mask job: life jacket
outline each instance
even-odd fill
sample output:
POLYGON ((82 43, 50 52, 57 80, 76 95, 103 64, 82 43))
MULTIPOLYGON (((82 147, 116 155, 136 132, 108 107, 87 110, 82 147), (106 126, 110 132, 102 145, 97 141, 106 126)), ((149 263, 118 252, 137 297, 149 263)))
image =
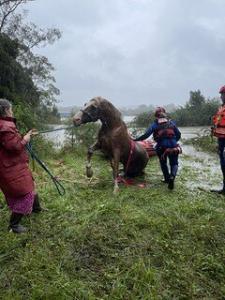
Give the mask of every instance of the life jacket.
POLYGON ((224 105, 220 107, 217 112, 213 117, 213 121, 214 127, 213 126, 212 131, 213 135, 219 138, 225 138, 225 105, 224 105))
POLYGON ((156 129, 153 133, 153 137, 156 142, 165 138, 170 139, 176 138, 175 132, 174 130, 174 126, 169 119, 165 118, 158 118, 157 121, 158 125, 156 129))

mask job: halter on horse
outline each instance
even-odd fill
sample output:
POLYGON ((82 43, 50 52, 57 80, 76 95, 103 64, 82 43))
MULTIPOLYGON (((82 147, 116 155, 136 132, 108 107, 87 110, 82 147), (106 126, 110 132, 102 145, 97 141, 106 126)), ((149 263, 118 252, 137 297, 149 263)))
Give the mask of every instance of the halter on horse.
POLYGON ((141 174, 146 166, 148 162, 149 157, 146 151, 139 142, 134 142, 130 137, 126 125, 121 117, 121 113, 107 100, 101 97, 95 97, 88 102, 73 118, 74 125, 79 126, 86 123, 91 122, 101 121, 102 125, 98 133, 98 139, 93 145, 89 147, 87 154, 87 176, 91 177, 93 174, 91 167, 91 158, 95 150, 100 150, 108 156, 113 170, 114 186, 114 194, 119 190, 118 185, 119 163, 121 162, 124 167, 125 176, 135 177, 141 174))

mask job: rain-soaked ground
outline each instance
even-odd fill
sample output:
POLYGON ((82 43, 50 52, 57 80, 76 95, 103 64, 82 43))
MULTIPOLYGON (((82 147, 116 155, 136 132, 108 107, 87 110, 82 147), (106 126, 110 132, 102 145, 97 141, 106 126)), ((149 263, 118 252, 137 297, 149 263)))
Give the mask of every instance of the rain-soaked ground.
POLYGON ((221 186, 222 176, 219 163, 219 160, 216 154, 209 154, 201 151, 197 151, 193 146, 189 145, 182 145, 183 153, 180 157, 179 164, 179 173, 187 171, 187 180, 185 180, 185 184, 190 190, 199 189, 205 190, 207 191, 213 188, 220 188, 221 186))
POLYGON ((185 179, 185 185, 191 190, 200 189, 208 191, 213 188, 221 188, 222 175, 220 168, 219 159, 215 148, 215 153, 208 153, 201 151, 196 150, 193 146, 189 145, 185 145, 185 140, 196 137, 201 136, 205 134, 210 130, 206 127, 186 127, 184 128, 180 128, 182 135, 182 141, 181 141, 183 152, 182 156, 180 156, 179 165, 180 165, 179 172, 183 174, 182 178, 185 178, 184 173, 187 172, 187 180, 185 179))

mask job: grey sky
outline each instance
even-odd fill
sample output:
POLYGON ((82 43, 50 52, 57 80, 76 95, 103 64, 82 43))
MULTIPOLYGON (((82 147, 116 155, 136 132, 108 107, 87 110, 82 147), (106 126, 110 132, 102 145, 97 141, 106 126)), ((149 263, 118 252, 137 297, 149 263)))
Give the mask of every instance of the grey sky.
POLYGON ((46 55, 56 68, 55 76, 57 86, 61 92, 59 106, 81 105, 92 97, 100 95, 110 100, 117 106, 128 106, 142 104, 183 104, 189 99, 189 91, 199 89, 207 97, 218 96, 218 88, 225 83, 225 0, 79 0, 37 0, 23 7, 29 9, 29 19, 42 27, 58 27, 63 33, 62 38, 53 45, 39 50, 42 54, 46 55))

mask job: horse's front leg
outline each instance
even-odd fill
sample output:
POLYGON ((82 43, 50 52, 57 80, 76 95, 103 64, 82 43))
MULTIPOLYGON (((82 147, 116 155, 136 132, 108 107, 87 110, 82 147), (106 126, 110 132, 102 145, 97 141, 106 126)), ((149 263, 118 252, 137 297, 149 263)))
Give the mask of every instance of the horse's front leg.
POLYGON ((120 152, 119 150, 115 150, 113 154, 113 158, 112 162, 114 163, 111 163, 113 170, 114 187, 113 193, 116 194, 118 193, 119 189, 118 183, 119 167, 120 156, 120 152))
POLYGON ((93 172, 91 164, 91 159, 94 152, 96 150, 100 148, 99 142, 98 141, 93 144, 93 145, 88 148, 87 156, 86 171, 86 175, 89 179, 90 178, 93 176, 93 172))

